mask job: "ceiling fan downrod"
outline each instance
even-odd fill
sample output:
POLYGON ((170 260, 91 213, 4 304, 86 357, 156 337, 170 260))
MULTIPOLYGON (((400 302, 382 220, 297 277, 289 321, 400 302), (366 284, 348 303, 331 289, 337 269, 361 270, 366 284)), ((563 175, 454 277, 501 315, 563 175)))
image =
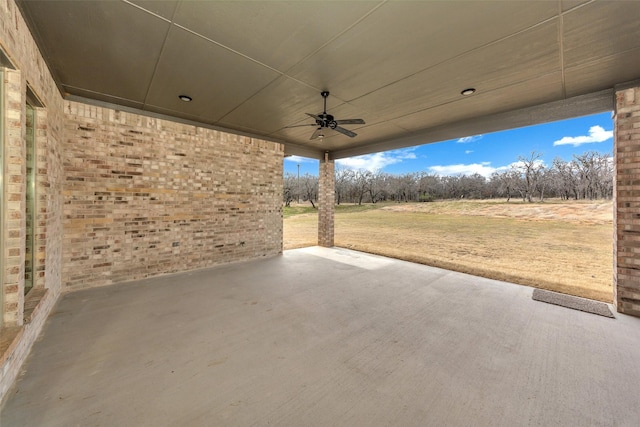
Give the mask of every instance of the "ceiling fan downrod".
POLYGON ((330 92, 328 91, 323 91, 322 90, 321 95, 324 99, 324 113, 326 113, 326 107, 327 97, 329 96, 330 92))

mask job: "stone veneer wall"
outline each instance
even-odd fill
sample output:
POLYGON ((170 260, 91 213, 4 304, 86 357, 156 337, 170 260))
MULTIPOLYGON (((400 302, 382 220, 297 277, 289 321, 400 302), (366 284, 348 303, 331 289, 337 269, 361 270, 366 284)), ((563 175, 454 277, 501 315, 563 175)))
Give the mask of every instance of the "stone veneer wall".
POLYGON ((282 253, 282 228, 283 146, 279 144, 97 106, 65 102, 66 123, 64 160, 65 180, 63 283, 66 288, 73 289, 103 285, 282 253))
POLYGON ((616 171, 615 175, 614 240, 614 302, 619 312, 636 316, 640 316, 640 154, 640 87, 616 91, 615 133, 614 160, 616 171))
POLYGON ((3 235, 0 285, 2 326, 0 330, 0 401, 17 376, 23 363, 45 320, 61 292, 62 228, 62 186, 63 180, 62 157, 62 134, 64 125, 63 100, 14 0, 0 0, 0 47, 12 62, 15 69, 2 69, 3 96, 1 100, 0 117, 2 121, 3 165, 2 235, 3 235), (38 296, 36 306, 31 308, 29 315, 25 317, 24 275, 26 207, 26 145, 25 108, 27 85, 45 106, 36 111, 37 174, 36 179, 37 210, 36 227, 36 253, 34 293, 38 296))

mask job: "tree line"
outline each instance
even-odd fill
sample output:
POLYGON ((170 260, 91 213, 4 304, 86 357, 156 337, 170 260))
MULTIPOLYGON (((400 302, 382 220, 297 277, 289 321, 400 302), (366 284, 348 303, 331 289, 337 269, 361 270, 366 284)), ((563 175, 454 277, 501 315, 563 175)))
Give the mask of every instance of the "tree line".
MULTIPOLYGON (((442 176, 425 172, 406 173, 397 175, 376 171, 336 168, 335 177, 336 204, 389 201, 404 202, 427 202, 445 199, 479 199, 504 198, 508 201, 515 197, 527 202, 542 201, 547 197, 580 200, 611 199, 613 195, 613 163, 611 155, 591 151, 575 156, 570 162, 557 157, 549 167, 541 161, 542 154, 534 151, 528 156, 522 156, 506 170, 495 172, 488 178, 478 174, 451 176, 442 176)), ((287 207, 292 202, 310 202, 314 208, 318 195, 318 177, 308 174, 302 176, 286 173, 284 179, 284 202, 287 207)))

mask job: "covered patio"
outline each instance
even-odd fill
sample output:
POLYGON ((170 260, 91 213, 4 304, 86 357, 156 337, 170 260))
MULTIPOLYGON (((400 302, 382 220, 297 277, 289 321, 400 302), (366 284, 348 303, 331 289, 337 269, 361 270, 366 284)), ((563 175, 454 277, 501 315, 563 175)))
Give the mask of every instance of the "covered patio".
POLYGON ((572 0, 508 2, 347 1, 325 2, 152 1, 140 0, 68 2, 9 0, 0 2, 0 367, 1 426, 50 425, 550 425, 636 425, 639 415, 640 238, 640 144, 640 2, 572 0), (334 248, 335 160, 343 158, 563 119, 613 110, 615 142, 614 259, 614 320, 533 301, 532 289, 334 248), (283 158, 294 155, 319 159, 319 247, 283 252, 283 158))
POLYGON ((604 425, 635 426, 640 418, 640 318, 617 313, 613 319, 532 300, 534 289, 343 249, 314 247, 283 252, 281 256, 65 294, 51 313, 0 418, 2 426, 136 425, 244 426, 259 425, 353 426, 357 425, 448 426, 604 425))

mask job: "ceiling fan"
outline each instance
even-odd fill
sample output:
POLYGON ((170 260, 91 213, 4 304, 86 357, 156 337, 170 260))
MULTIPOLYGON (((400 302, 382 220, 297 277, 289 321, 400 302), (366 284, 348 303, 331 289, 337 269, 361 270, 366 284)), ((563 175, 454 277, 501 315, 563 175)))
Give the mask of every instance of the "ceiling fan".
POLYGON ((341 133, 350 137, 356 137, 356 133, 342 127, 339 125, 356 124, 365 124, 364 119, 348 119, 336 120, 333 115, 326 113, 326 104, 329 93, 328 91, 322 91, 321 95, 324 99, 324 109, 322 113, 317 114, 305 113, 316 121, 312 124, 308 124, 289 126, 287 128, 306 126, 315 126, 316 128, 310 139, 314 140, 318 138, 324 138, 324 129, 331 129, 341 133))

